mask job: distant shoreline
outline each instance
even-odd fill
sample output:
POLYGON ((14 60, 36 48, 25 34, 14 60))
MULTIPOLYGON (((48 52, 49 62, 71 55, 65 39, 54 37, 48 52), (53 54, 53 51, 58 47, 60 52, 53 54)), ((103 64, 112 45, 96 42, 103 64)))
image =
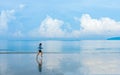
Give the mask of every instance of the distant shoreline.
POLYGON ((108 38, 107 40, 120 40, 120 37, 110 37, 112 38, 108 38))

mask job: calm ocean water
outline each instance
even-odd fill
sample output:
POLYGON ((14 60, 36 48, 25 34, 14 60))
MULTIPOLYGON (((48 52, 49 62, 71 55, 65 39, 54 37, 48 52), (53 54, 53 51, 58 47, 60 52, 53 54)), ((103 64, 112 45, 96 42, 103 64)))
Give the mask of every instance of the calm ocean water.
POLYGON ((82 41, 0 41, 0 52, 37 52, 38 50, 39 43, 42 43, 43 51, 44 52, 120 52, 120 45, 119 47, 120 41, 115 41, 111 40, 113 41, 107 40, 84 40, 82 41))
POLYGON ((85 40, 83 41, 1 41, 0 44, 0 53, 1 51, 0 58, 0 75, 120 75, 120 52, 120 45, 119 47, 120 41, 100 40, 93 40, 95 41, 89 40, 85 40), (43 44, 43 52, 52 52, 50 53, 43 53, 43 55, 42 59, 38 59, 38 62, 36 59, 36 54, 35 53, 27 54, 27 52, 37 52, 38 50, 38 46, 40 42, 43 44), (24 54, 20 53, 20 54, 15 53, 11 54, 6 54, 8 53, 2 54, 2 52, 25 52, 24 54))

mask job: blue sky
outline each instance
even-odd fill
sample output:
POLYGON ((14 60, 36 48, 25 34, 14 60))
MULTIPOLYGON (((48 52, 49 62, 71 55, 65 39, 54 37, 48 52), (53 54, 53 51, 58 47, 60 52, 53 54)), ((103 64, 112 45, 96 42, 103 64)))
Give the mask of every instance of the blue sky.
POLYGON ((120 1, 118 0, 36 0, 32 1, 28 0, 17 0, 19 1, 13 0, 0 0, 0 39, 33 39, 52 38, 60 38, 64 39, 68 38, 75 39, 105 39, 111 37, 120 36, 120 19, 119 15, 120 11, 120 1))

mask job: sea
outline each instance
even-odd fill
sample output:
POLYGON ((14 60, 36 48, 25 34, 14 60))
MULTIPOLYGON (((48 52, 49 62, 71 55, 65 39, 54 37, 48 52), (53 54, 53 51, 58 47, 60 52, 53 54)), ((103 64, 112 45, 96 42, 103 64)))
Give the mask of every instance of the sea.
POLYGON ((27 75, 25 74, 32 75, 120 75, 120 41, 118 40, 89 40, 71 41, 66 41, 48 40, 43 41, 35 40, 1 40, 0 43, 0 75, 27 75), (39 62, 36 61, 36 56, 38 51, 39 43, 42 43, 42 47, 43 55, 42 60, 39 62))
POLYGON ((36 52, 38 51, 39 43, 42 43, 43 52, 55 52, 70 53, 74 52, 72 53, 87 52, 120 52, 120 41, 106 40, 90 40, 74 41, 50 41, 52 40, 46 41, 40 41, 24 40, 11 40, 9 41, 0 41, 0 52, 36 52))

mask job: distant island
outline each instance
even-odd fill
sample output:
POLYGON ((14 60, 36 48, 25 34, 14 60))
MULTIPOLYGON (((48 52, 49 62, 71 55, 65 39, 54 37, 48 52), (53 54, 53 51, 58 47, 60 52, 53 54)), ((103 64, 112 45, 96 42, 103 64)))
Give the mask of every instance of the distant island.
POLYGON ((108 38, 107 40, 120 40, 120 37, 110 37, 112 38, 108 38))

